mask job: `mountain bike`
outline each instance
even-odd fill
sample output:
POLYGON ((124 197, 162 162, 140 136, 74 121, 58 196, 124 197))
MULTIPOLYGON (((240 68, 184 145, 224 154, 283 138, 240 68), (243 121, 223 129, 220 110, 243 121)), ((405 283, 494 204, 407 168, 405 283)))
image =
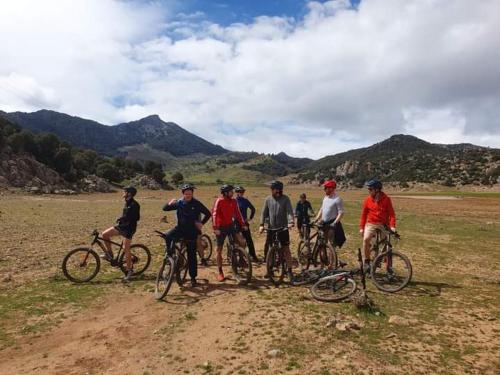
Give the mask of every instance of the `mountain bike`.
MULTIPOLYGON (((287 263, 283 248, 280 240, 279 239, 279 233, 283 232, 288 230, 288 226, 276 229, 267 229, 266 232, 271 234, 271 244, 270 242, 266 258, 266 265, 267 275, 272 283, 276 286, 279 286, 287 276, 287 271, 290 267, 287 263)), ((288 275, 289 279, 292 280, 294 276, 288 275)))
POLYGON ((197 245, 197 250, 200 257, 201 263, 203 265, 207 265, 208 260, 211 258, 212 253, 213 249, 213 245, 212 240, 209 235, 205 234, 203 234, 199 237, 197 245))
POLYGON ((393 249, 393 245, 391 239, 393 236, 398 242, 401 238, 397 232, 392 231, 387 227, 384 237, 381 230, 376 229, 376 238, 371 249, 374 254, 374 257, 371 263, 370 276, 376 287, 382 291, 394 293, 406 287, 411 280, 412 276, 412 266, 409 258, 405 255, 393 249))
MULTIPOLYGON (((104 243, 108 242, 113 246, 119 248, 113 258, 103 258, 103 260, 109 262, 112 267, 120 268, 123 273, 127 273, 125 254, 123 250, 123 241, 120 243, 112 241, 108 241, 99 236, 99 232, 95 229, 92 233, 93 238, 90 247, 80 247, 70 250, 63 259, 62 266, 63 275, 71 281, 77 283, 89 282, 100 272, 101 260, 98 254, 94 249, 95 244, 107 255, 107 252, 104 243)), ((132 244, 130 250, 132 255, 133 271, 133 276, 137 276, 145 272, 149 266, 151 261, 151 254, 149 250, 145 245, 139 244, 132 244)))
POLYGON ((252 264, 248 253, 246 250, 236 243, 235 233, 229 233, 227 237, 228 238, 228 242, 226 246, 227 250, 227 260, 232 270, 234 276, 238 283, 244 285, 250 282, 252 277, 252 264))
POLYGON ((297 251, 298 260, 302 270, 310 268, 311 263, 315 268, 319 265, 324 266, 332 265, 334 269, 339 267, 339 263, 336 249, 328 240, 325 233, 330 227, 323 224, 316 224, 308 223, 303 225, 304 229, 303 228, 304 237, 299 243, 297 251), (310 232, 310 228, 315 228, 316 232, 311 235, 310 232))
MULTIPOLYGON (((168 293, 171 287, 174 277, 180 287, 184 284, 187 274, 188 269, 187 256, 187 247, 185 241, 182 239, 177 239, 172 245, 172 249, 169 251, 166 243, 165 246, 165 255, 157 274, 155 288, 155 298, 159 300, 163 299, 168 293)), ((160 237, 167 241, 165 234, 159 231, 155 231, 158 235, 160 237)))

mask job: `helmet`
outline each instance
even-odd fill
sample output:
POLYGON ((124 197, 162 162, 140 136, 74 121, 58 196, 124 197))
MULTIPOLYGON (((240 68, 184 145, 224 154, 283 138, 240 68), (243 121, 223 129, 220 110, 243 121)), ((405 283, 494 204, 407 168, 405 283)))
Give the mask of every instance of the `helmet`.
POLYGON ((382 183, 380 181, 376 179, 369 180, 371 181, 366 182, 365 186, 369 188, 380 189, 382 189, 382 183))
POLYGON ((225 184, 220 187, 220 192, 223 193, 224 193, 234 190, 234 187, 233 186, 228 184, 225 184))
POLYGON ((124 191, 131 194, 133 196, 135 196, 137 193, 137 189, 135 187, 131 186, 126 186, 128 187, 124 187, 123 190, 124 191))
POLYGON ((335 189, 337 185, 336 181, 334 180, 328 180, 324 182, 323 187, 326 188, 331 188, 335 189))
POLYGON ((282 182, 275 180, 271 182, 270 187, 271 189, 282 190, 283 190, 284 186, 282 182))
POLYGON ((239 193, 240 191, 241 193, 245 192, 245 188, 241 186, 236 186, 235 188, 235 192, 239 193))
POLYGON ((195 187, 191 184, 188 183, 181 186, 181 188, 182 193, 183 193, 187 190, 189 190, 194 191, 195 187))

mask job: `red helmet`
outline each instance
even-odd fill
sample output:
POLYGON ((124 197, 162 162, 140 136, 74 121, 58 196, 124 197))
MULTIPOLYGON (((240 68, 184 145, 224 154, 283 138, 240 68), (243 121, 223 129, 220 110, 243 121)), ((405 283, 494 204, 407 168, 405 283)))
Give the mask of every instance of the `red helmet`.
POLYGON ((324 182, 323 187, 326 188, 331 188, 336 189, 337 184, 335 180, 328 180, 324 182))

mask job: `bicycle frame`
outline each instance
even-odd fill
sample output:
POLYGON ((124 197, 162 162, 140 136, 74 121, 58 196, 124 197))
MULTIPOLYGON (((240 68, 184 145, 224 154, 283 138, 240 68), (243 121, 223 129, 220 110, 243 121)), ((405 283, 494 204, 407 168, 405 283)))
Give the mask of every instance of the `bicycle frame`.
POLYGON ((90 247, 93 248, 93 247, 96 243, 106 255, 107 251, 107 250, 104 245, 103 242, 105 243, 106 242, 117 247, 118 247, 118 251, 115 257, 113 257, 113 261, 117 261, 120 257, 123 250, 123 241, 120 243, 115 242, 110 240, 107 240, 99 236, 97 232, 93 233, 94 238, 92 242, 91 243, 90 247))

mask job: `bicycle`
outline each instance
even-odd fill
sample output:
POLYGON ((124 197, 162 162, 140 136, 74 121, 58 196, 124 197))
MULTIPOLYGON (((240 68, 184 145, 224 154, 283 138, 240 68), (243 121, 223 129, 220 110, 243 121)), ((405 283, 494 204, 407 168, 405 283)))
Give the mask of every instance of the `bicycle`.
MULTIPOLYGON (((279 286, 287 275, 288 268, 290 268, 286 261, 284 253, 283 248, 279 239, 279 233, 283 232, 288 230, 288 226, 276 229, 267 229, 266 232, 271 234, 272 238, 269 247, 266 258, 266 265, 267 275, 272 283, 276 286, 279 286), (275 274, 279 274, 276 278, 275 274)), ((288 275, 290 280, 294 279, 292 275, 288 275)))
POLYGON ((297 257, 302 270, 309 269, 311 263, 316 268, 320 263, 322 267, 325 266, 333 265, 334 268, 338 268, 339 264, 336 248, 330 243, 326 237, 325 231, 329 230, 328 226, 324 224, 319 225, 317 224, 305 223, 303 226, 303 232, 305 236, 303 238, 299 243, 297 250, 297 257), (316 232, 312 236, 310 233, 310 228, 317 228, 316 232), (311 242, 316 238, 314 244, 311 242))
POLYGON ((393 293, 401 290, 408 285, 412 277, 412 266, 408 257, 400 252, 393 250, 391 237, 393 237, 398 241, 402 238, 398 233, 386 228, 387 234, 382 237, 382 230, 376 229, 376 239, 371 249, 375 254, 371 263, 370 276, 376 287, 380 290, 387 292, 393 293), (382 244, 382 250, 379 249, 382 244))
POLYGON ((198 255, 200 256, 201 264, 206 266, 208 262, 211 257, 213 249, 213 245, 212 240, 209 235, 205 234, 203 234, 199 236, 199 240, 197 248, 198 255))
MULTIPOLYGON (((107 250, 103 242, 109 242, 111 245, 119 248, 115 256, 111 259, 105 258, 102 259, 109 262, 112 267, 120 268, 123 273, 127 273, 125 254, 123 250, 123 241, 119 243, 112 241, 108 241, 99 236, 99 232, 95 229, 92 233, 93 238, 90 247, 80 247, 70 250, 63 259, 62 266, 63 273, 67 279, 75 283, 82 283, 91 281, 100 272, 101 260, 98 254, 94 249, 95 244, 107 255, 107 250)), ((133 244, 130 249, 132 255, 133 271, 133 276, 138 276, 145 272, 149 266, 151 261, 151 254, 149 250, 145 245, 139 244, 133 244)))
POLYGON ((229 233, 227 237, 228 238, 228 242, 226 246, 227 250, 227 258, 228 262, 231 267, 233 275, 239 284, 244 285, 248 284, 251 280, 252 276, 252 264, 249 256, 246 250, 236 243, 235 233, 229 233))

